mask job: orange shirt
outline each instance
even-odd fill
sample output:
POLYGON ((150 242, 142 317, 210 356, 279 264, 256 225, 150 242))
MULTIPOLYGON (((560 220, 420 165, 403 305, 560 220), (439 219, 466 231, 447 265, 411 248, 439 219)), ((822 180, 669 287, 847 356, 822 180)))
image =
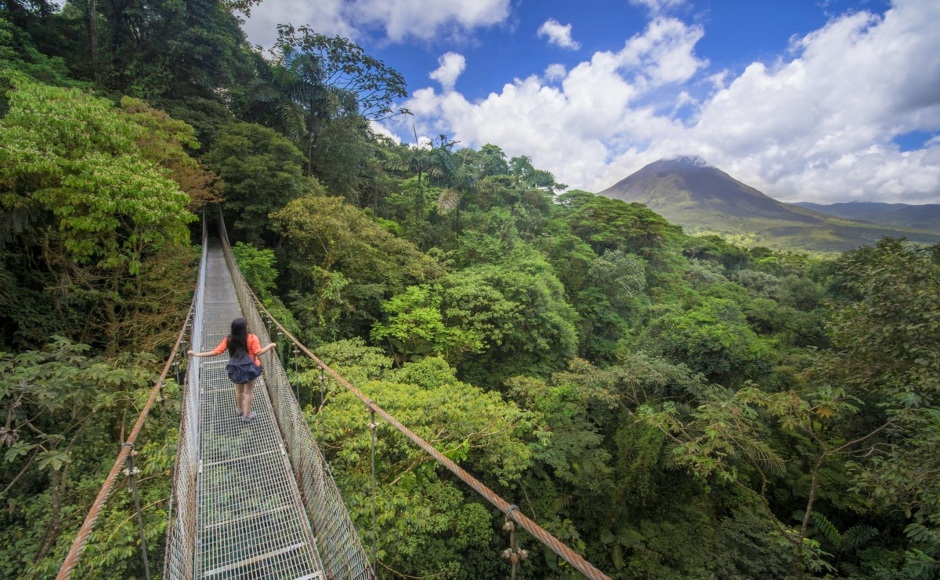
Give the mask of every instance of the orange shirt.
MULTIPOLYGON (((258 358, 256 353, 261 350, 260 341, 256 335, 249 333, 247 339, 247 343, 248 353, 252 358, 256 365, 260 366, 261 362, 258 358)), ((219 355, 226 351, 228 346, 228 337, 226 336, 213 351, 215 354, 219 355)))

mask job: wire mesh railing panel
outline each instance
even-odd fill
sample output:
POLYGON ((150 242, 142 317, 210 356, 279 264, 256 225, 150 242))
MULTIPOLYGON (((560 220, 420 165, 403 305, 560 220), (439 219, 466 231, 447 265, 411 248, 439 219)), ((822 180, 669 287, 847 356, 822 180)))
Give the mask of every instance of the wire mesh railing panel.
MULTIPOLYGON (((196 521, 196 479, 198 467, 199 370, 197 365, 187 365, 187 375, 182 387, 180 428, 178 436, 174 483, 170 502, 167 545, 163 577, 173 579, 194 577, 194 556, 196 521)), ((198 351, 202 349, 202 338, 208 243, 207 230, 203 222, 200 268, 198 275, 190 333, 191 348, 198 351)))

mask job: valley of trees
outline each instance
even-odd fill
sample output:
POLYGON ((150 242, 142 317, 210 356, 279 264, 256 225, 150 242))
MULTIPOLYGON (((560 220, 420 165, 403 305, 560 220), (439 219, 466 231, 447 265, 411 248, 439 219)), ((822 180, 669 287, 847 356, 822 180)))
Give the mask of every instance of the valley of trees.
MULTIPOLYGON (((240 266, 259 297, 305 344, 392 414, 613 578, 702 579, 793 578, 936 579, 940 571, 940 249, 889 239, 829 259, 733 245, 715 236, 692 237, 644 207, 570 189, 525 156, 508 157, 496 143, 470 149, 441 134, 427 148, 395 143, 372 132, 370 121, 405 114, 395 103, 407 94, 406 79, 350 41, 284 25, 272 58, 247 45, 233 10, 250 10, 257 0, 71 1, 60 9, 46 0, 0 1, 0 531, 0 577, 53 578, 176 338, 194 289, 201 211, 220 202, 240 266)), ((303 388, 306 414, 367 547, 377 540, 381 578, 506 578, 510 567, 498 554, 510 544, 500 514, 387 425, 377 429, 377 537, 372 535, 368 419, 360 402, 334 386, 321 401, 316 367, 298 359, 291 379, 303 388)), ((179 387, 171 381, 140 439, 137 461, 151 565, 161 568, 179 413, 179 387)), ((143 578, 132 498, 122 483, 110 497, 75 574, 85 578, 143 578)), ((523 533, 524 578, 578 578, 570 567, 523 533)))

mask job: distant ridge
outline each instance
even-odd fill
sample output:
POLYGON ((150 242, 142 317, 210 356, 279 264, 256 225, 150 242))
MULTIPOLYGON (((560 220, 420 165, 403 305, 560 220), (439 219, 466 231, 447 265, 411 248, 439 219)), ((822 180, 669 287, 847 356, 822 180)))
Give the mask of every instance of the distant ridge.
POLYGON ((913 241, 932 243, 940 240, 940 227, 933 230, 916 229, 897 224, 877 225, 824 214, 811 208, 780 202, 739 181, 697 156, 682 156, 677 158, 655 161, 599 193, 601 195, 629 202, 642 203, 671 222, 682 226, 690 233, 715 233, 744 244, 827 252, 842 251, 873 243, 883 236, 905 237, 913 241))
POLYGON ((797 202, 793 204, 800 207, 828 215, 878 224, 925 229, 940 229, 940 204, 911 205, 900 203, 859 202, 849 202, 826 205, 807 202, 797 202))

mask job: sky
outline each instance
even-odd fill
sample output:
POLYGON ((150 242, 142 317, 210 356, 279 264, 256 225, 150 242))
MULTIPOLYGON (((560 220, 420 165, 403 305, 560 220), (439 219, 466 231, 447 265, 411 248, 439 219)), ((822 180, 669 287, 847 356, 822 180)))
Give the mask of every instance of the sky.
POLYGON ((409 144, 445 135, 460 147, 500 146, 508 157, 523 155, 570 187, 598 193, 654 160, 696 154, 735 178, 783 201, 841 202, 940 203, 940 0, 354 0, 266 0, 253 8, 243 27, 251 44, 273 46, 278 24, 309 25, 319 33, 347 36, 407 79, 409 96, 398 103, 414 113, 384 121, 376 129, 409 144))

